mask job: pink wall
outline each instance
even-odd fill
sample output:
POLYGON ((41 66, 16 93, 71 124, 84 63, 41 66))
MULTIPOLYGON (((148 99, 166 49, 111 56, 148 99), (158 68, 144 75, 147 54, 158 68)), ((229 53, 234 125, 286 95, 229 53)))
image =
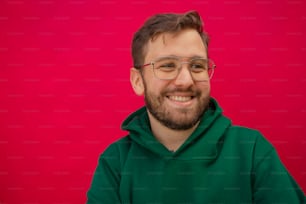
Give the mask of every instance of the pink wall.
POLYGON ((234 124, 243 125, 258 129, 274 144, 286 166, 306 192, 306 126, 306 97, 305 93, 306 83, 306 2, 302 0, 290 1, 223 1, 219 0, 203 1, 163 1, 155 0, 153 5, 145 0, 125 2, 100 0, 95 1, 75 0, 62 1, 48 0, 27 1, 19 0, 5 0, 0 2, 0 203, 84 203, 93 172, 99 155, 110 143, 126 134, 119 129, 122 120, 132 111, 143 105, 143 99, 134 95, 129 83, 129 69, 132 65, 130 53, 130 44, 133 33, 144 21, 148 16, 158 12, 183 12, 195 9, 199 11, 211 36, 210 55, 218 66, 212 82, 213 96, 218 99, 226 115, 232 118, 234 124))

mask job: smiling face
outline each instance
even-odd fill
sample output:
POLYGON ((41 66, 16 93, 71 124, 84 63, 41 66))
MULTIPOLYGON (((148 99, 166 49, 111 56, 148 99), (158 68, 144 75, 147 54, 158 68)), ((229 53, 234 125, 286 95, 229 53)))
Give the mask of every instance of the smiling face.
MULTIPOLYGON (((172 80, 162 80, 155 77, 153 70, 151 66, 143 67, 142 74, 137 70, 133 70, 131 73, 131 79, 135 92, 139 95, 144 94, 146 105, 148 109, 150 117, 153 117, 163 125, 171 129, 178 130, 186 130, 195 126, 199 121, 209 103, 210 93, 210 85, 209 78, 205 81, 194 81, 191 75, 187 64, 184 62, 182 68, 176 78, 172 80)), ((144 62, 150 62, 161 57, 170 56, 177 56, 182 58, 187 61, 192 58, 197 57, 207 58, 207 51, 199 34, 195 30, 187 29, 175 34, 169 33, 162 34, 152 41, 149 41, 147 47, 147 52, 144 62)))

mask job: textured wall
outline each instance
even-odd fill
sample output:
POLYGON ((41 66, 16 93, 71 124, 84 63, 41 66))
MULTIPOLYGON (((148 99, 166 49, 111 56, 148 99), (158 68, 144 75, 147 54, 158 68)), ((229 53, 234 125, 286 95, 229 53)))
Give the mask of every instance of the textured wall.
POLYGON ((0 4, 0 203, 84 203, 93 172, 99 155, 109 144, 125 135, 120 129, 121 122, 130 113, 143 104, 143 99, 134 95, 129 83, 129 70, 132 65, 130 47, 132 35, 147 17, 158 12, 184 12, 190 10, 198 10, 205 21, 205 27, 211 36, 210 55, 217 65, 216 72, 212 81, 212 95, 218 100, 226 115, 233 119, 233 123, 258 129, 274 144, 286 166, 305 191, 306 187, 306 129, 305 125, 306 117, 306 35, 306 2, 302 0, 290 1, 269 0, 247 1, 224 1, 220 0, 202 1, 153 1, 137 0, 133 1, 39 0, 35 1, 17 0, 2 0, 0 4))

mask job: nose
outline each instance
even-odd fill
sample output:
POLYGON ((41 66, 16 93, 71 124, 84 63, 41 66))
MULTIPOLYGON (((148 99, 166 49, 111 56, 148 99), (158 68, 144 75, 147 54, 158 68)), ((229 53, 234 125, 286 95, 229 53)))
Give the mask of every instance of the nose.
POLYGON ((194 84, 194 81, 192 76, 188 68, 189 65, 186 63, 182 63, 182 65, 181 69, 180 69, 178 74, 174 81, 175 86, 188 87, 194 84))

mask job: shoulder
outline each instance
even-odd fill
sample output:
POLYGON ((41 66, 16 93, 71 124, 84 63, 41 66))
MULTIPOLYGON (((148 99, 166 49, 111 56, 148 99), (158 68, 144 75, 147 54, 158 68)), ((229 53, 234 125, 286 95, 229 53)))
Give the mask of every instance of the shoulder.
POLYGON ((127 135, 112 143, 105 149, 101 156, 115 155, 123 153, 126 153, 130 147, 132 142, 129 136, 130 135, 127 135))
POLYGON ((127 155, 128 155, 129 150, 132 143, 131 139, 130 139, 129 135, 128 135, 110 144, 104 151, 100 156, 100 161, 103 160, 113 162, 123 161, 125 160, 127 155))
POLYGON ((271 143, 267 140, 259 130, 254 129, 242 126, 233 125, 228 128, 228 132, 227 132, 230 138, 233 139, 252 142, 257 143, 264 143, 269 146, 272 147, 271 143))
POLYGON ((244 149, 253 153, 251 154, 260 155, 264 155, 273 150, 274 150, 274 148, 272 144, 265 138, 261 132, 255 129, 253 129, 241 126, 234 126, 234 125, 229 127, 227 131, 226 136, 224 139, 224 144, 230 145, 231 147, 235 147, 239 149, 244 149))

